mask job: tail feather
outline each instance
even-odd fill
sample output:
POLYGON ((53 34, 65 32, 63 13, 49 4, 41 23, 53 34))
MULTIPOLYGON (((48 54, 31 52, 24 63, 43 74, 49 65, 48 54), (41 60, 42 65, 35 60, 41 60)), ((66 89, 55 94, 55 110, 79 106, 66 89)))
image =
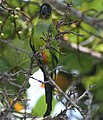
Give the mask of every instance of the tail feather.
MULTIPOLYGON (((47 108, 45 114, 42 116, 44 117, 48 116, 48 114, 49 116, 52 110, 52 98, 53 86, 49 83, 45 83, 45 98, 47 106, 47 108)), ((38 59, 39 65, 41 69, 44 74, 44 82, 48 81, 48 79, 44 69, 40 64, 41 64, 41 61, 39 60, 38 59)))
MULTIPOLYGON (((53 88, 54 88, 50 83, 46 83, 45 86, 45 94, 47 106, 47 109, 44 115, 44 117, 50 115, 50 114, 52 110, 52 98, 53 88)), ((51 53, 52 61, 53 68, 55 68, 58 62, 58 60, 56 56, 56 55, 51 52, 49 53, 51 53)), ((51 73, 51 78, 56 77, 56 69, 55 71, 53 71, 52 75, 51 73), (55 75, 55 76, 54 77, 54 75, 55 75)), ((44 81, 48 81, 47 75, 45 74, 45 70, 43 73, 44 73, 44 81)))
MULTIPOLYGON (((45 111, 44 117, 50 115, 50 113, 52 110, 52 95, 53 87, 50 83, 46 83, 45 86, 45 94, 47 106, 46 113, 45 111)), ((44 80, 47 81, 49 80, 47 78, 44 74, 44 80)))

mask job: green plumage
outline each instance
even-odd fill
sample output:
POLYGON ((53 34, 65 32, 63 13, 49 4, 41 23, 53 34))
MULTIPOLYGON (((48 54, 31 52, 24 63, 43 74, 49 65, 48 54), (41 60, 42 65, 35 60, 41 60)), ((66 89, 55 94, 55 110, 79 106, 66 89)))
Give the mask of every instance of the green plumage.
MULTIPOLYGON (((34 27, 33 27, 31 36, 30 41, 30 45, 32 49, 34 54, 38 53, 37 61, 40 68, 44 74, 44 81, 47 82, 48 80, 46 68, 48 67, 48 69, 52 71, 53 70, 54 70, 58 63, 59 56, 58 49, 59 51, 58 42, 55 38, 56 33, 57 35, 56 27, 53 25, 51 15, 51 9, 50 5, 45 3, 46 4, 42 4, 42 6, 40 8, 39 19, 34 27)), ((47 107, 47 109, 44 115, 44 117, 48 115, 50 115, 50 113, 52 109, 52 95, 53 87, 50 83, 46 83, 45 86, 45 92, 47 107)), ((55 75, 56 71, 56 70, 51 73, 52 80, 53 78, 54 80, 53 75, 54 77, 53 72, 55 75)))
POLYGON ((48 57, 48 64, 50 67, 50 69, 54 69, 52 68, 56 67, 58 58, 59 58, 59 53, 57 52, 59 47, 58 46, 58 41, 54 39, 55 36, 57 32, 56 33, 56 28, 53 24, 52 22, 52 18, 50 16, 50 18, 46 20, 42 19, 39 19, 37 23, 33 28, 31 38, 31 44, 34 48, 34 53, 35 51, 37 52, 41 51, 40 52, 44 51, 47 55, 48 57), (50 47, 49 45, 47 49, 46 47, 48 41, 52 46, 50 47), (47 35, 48 37, 49 35, 52 40, 47 39, 47 35), (44 50, 39 50, 42 49, 44 50))

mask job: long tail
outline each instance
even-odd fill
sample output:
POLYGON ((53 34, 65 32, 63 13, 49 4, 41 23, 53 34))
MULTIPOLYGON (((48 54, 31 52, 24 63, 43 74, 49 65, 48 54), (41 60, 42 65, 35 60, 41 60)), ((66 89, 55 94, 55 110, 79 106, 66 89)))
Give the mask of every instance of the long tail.
MULTIPOLYGON (((44 117, 50 115, 50 114, 52 110, 52 96, 53 86, 51 84, 47 83, 45 85, 45 95, 46 99, 47 109, 44 115, 43 114, 44 117)), ((44 74, 44 81, 48 81, 48 77, 47 79, 45 72, 44 74)))
MULTIPOLYGON (((51 84, 47 83, 45 85, 45 96, 47 107, 45 114, 42 116, 44 117, 48 116, 48 114, 49 116, 52 110, 52 96, 53 86, 51 84)), ((37 58, 39 66, 42 71, 44 74, 44 81, 48 81, 48 79, 44 69, 42 65, 42 63, 39 58, 38 60, 37 58)), ((31 47, 34 54, 36 53, 35 48, 32 44, 31 41, 31 37, 30 40, 30 47, 31 47)))
MULTIPOLYGON (((44 117, 48 116, 48 114, 49 116, 52 110, 52 98, 53 86, 49 83, 45 83, 45 96, 47 107, 45 114, 42 116, 44 117)), ((42 65, 40 60, 38 60, 40 69, 41 69, 44 74, 44 82, 48 81, 48 78, 46 74, 43 66, 42 65)))
MULTIPOLYGON (((52 96, 53 88, 54 88, 50 83, 46 83, 45 86, 45 92, 47 107, 47 109, 44 115, 44 117, 50 115, 50 114, 52 110, 52 96)), ((52 61, 53 67, 54 69, 56 65, 57 65, 58 61, 57 57, 55 56, 56 55, 51 52, 53 51, 50 51, 52 57, 52 61)), ((43 73, 44 73, 44 81, 48 81, 47 75, 45 74, 45 70, 43 73)), ((56 77, 56 71, 55 69, 54 74, 56 77)), ((51 75, 51 78, 53 78, 53 72, 51 75)))

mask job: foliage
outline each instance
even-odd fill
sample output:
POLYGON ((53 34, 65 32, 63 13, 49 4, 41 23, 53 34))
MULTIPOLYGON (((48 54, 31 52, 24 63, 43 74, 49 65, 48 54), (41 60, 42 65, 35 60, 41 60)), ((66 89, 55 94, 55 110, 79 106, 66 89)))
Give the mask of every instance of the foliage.
MULTIPOLYGON (((26 89, 30 88, 28 82, 30 75, 37 71, 38 67, 30 47, 29 44, 29 40, 31 35, 31 31, 33 26, 36 22, 38 18, 39 7, 42 2, 46 2, 50 3, 53 7, 53 21, 57 28, 57 37, 60 43, 60 65, 63 67, 59 69, 62 73, 63 79, 67 79, 67 81, 71 81, 67 88, 73 87, 74 89, 76 86, 76 90, 78 97, 84 93, 88 89, 90 85, 96 85, 89 90, 92 92, 88 92, 88 98, 92 102, 85 106, 85 100, 88 101, 83 99, 81 104, 81 102, 77 102, 82 109, 86 111, 86 115, 90 118, 87 118, 93 120, 103 119, 103 103, 102 105, 103 99, 102 94, 103 88, 102 90, 103 84, 103 64, 102 66, 103 56, 103 15, 102 4, 103 0, 98 1, 96 0, 72 0, 72 5, 70 4, 70 0, 63 0, 59 1, 53 0, 54 1, 48 0, 27 0, 29 1, 23 0, 1 0, 0 3, 0 101, 1 99, 0 105, 0 109, 1 113, 5 113, 5 111, 2 112, 3 109, 7 110, 8 114, 11 107, 12 111, 17 109, 13 109, 17 101, 22 102, 26 106, 27 100, 26 89), (14 100, 10 105, 9 99, 14 100), (93 94, 93 100, 89 95, 89 94, 93 94), (68 78, 69 74, 71 79, 68 78), (57 7, 61 5, 61 8, 57 7), (90 116, 89 112, 92 113, 90 116)), ((43 103, 39 102, 43 99, 39 99, 39 100, 36 106, 33 110, 35 109, 37 110, 43 103)), ((37 114, 33 113, 34 117, 36 115, 41 116, 42 112, 37 114)), ((70 98, 70 89, 67 92, 70 98)), ((67 108, 69 106, 65 103, 67 108)), ((54 104, 56 103, 54 99, 54 104)), ((44 105, 43 111, 45 107, 44 105)), ((24 116, 25 119, 25 113, 24 116)), ((61 94, 60 97, 61 99, 61 94)), ((76 99, 78 98, 73 98, 76 99)))

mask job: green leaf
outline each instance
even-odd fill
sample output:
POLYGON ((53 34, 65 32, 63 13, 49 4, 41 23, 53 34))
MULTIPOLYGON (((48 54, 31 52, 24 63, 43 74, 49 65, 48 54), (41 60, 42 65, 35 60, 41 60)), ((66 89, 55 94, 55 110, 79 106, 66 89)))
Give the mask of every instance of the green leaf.
MULTIPOLYGON (((32 110, 32 114, 36 116, 43 116, 46 110, 46 106, 45 95, 41 96, 34 108, 32 110)), ((53 106, 52 104, 52 108, 54 109, 54 107, 57 101, 54 99, 52 101, 53 106)), ((35 96, 34 95, 34 97, 35 97, 35 96)))
POLYGON ((81 73, 83 74, 84 73, 88 72, 90 69, 91 71, 91 69, 93 65, 93 58, 88 55, 82 53, 78 53, 74 51, 75 52, 71 51, 67 51, 69 52, 64 55, 61 55, 60 58, 60 63, 63 67, 65 70, 77 70, 81 73))
POLYGON ((3 56, 0 56, 0 72, 4 72, 8 70, 9 70, 9 66, 7 61, 6 60, 3 56))

